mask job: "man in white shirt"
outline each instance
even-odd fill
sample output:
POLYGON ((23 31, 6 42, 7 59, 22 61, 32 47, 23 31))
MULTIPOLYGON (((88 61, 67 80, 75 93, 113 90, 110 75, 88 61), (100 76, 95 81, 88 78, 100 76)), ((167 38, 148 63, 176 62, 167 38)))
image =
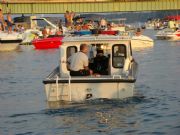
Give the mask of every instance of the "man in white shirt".
POLYGON ((87 53, 88 53, 88 48, 87 44, 81 44, 80 48, 80 52, 75 53, 71 56, 68 59, 68 61, 70 73, 71 76, 85 76, 92 75, 92 70, 90 70, 88 66, 89 64, 87 53))

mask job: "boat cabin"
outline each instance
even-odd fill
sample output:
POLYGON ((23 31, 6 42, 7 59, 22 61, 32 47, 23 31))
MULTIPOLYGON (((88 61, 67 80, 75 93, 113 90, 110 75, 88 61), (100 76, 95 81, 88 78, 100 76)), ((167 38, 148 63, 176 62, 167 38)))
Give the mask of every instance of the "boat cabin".
POLYGON ((132 56, 131 44, 130 39, 128 36, 124 37, 109 35, 100 35, 96 36, 92 35, 86 35, 84 36, 65 37, 63 40, 63 44, 60 48, 60 63, 59 67, 60 73, 60 77, 66 77, 70 75, 70 73, 68 69, 67 62, 68 58, 74 53, 80 51, 80 45, 84 43, 88 45, 89 49, 88 55, 89 61, 89 68, 94 71, 92 72, 95 74, 99 76, 108 75, 119 75, 123 73, 127 75, 128 67, 133 59, 132 56), (97 57, 97 53, 102 53, 104 56, 98 59, 97 57))

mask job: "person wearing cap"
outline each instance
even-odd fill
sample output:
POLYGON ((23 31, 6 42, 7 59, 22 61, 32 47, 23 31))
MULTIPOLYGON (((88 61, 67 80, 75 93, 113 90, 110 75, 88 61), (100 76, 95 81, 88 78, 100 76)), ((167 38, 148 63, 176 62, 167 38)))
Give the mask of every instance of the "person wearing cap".
POLYGON ((80 51, 76 53, 75 53, 69 57, 67 61, 68 61, 68 67, 70 71, 70 75, 73 76, 85 76, 92 75, 93 71, 92 73, 92 69, 91 71, 88 66, 89 66, 89 62, 87 54, 88 52, 88 45, 86 44, 81 44, 80 47, 80 51))

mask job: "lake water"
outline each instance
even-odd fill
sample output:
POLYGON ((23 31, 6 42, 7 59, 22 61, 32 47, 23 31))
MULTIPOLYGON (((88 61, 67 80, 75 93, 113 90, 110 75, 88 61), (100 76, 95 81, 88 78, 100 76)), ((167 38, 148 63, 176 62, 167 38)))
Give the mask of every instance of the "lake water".
MULTIPOLYGON (((76 135, 97 135, 101 134, 108 135, 176 135, 180 134, 180 42, 172 42, 155 40, 155 47, 133 52, 137 62, 139 63, 139 68, 138 77, 135 89, 135 96, 132 98, 124 100, 111 100, 105 101, 99 100, 80 104, 62 105, 61 107, 52 109, 51 107, 55 106, 54 104, 50 105, 47 104, 42 80, 58 65, 59 51, 58 49, 52 50, 34 50, 32 46, 21 46, 21 51, 7 52, 0 52, 0 135, 76 135)), ((154 38, 155 31, 149 31, 144 32, 154 38)))

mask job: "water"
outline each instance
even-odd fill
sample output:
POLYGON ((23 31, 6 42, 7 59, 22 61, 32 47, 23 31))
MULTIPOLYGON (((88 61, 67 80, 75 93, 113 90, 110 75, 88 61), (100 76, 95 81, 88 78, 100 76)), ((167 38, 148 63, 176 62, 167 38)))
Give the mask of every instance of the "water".
MULTIPOLYGON (((34 50, 32 46, 21 46, 23 51, 7 52, 1 52, 0 55, 0 135, 72 135, 76 134, 83 135, 97 135, 101 134, 110 135, 119 135, 123 134, 132 135, 172 135, 170 134, 177 135, 180 133, 180 52, 180 42, 172 42, 155 40, 155 47, 133 52, 139 66, 138 78, 135 89, 135 97, 124 100, 108 100, 106 101, 100 100, 79 104, 62 105, 62 107, 54 108, 55 104, 47 104, 42 80, 50 73, 52 69, 56 67, 58 63, 58 50, 34 50)), ((146 31, 146 34, 154 38, 155 31, 146 31)))

